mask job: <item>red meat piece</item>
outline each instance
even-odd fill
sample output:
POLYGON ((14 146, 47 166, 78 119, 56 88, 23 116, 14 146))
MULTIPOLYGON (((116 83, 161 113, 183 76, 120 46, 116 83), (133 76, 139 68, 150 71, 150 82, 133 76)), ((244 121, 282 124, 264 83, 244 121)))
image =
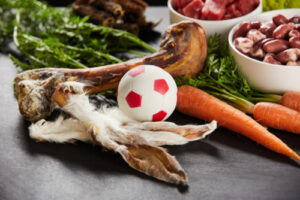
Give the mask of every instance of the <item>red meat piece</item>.
POLYGON ((229 4, 226 8, 226 14, 224 15, 224 19, 229 19, 238 17, 242 15, 241 11, 237 9, 237 3, 231 3, 233 4, 229 4))
POLYGON ((201 18, 203 19, 212 20, 218 20, 222 19, 226 11, 226 5, 227 1, 221 0, 206 0, 206 1, 202 10, 202 14, 201 18))
POLYGON ((182 9, 193 0, 176 0, 176 1, 175 5, 176 9, 180 9, 181 8, 182 9))
POLYGON ((226 5, 233 3, 235 0, 227 0, 226 3, 226 5))
POLYGON ((237 3, 237 8, 241 11, 242 15, 244 15, 250 12, 256 8, 259 4, 259 0, 238 0, 237 3))
POLYGON ((184 11, 180 8, 176 10, 178 11, 177 12, 183 15, 184 15, 183 12, 184 11))
POLYGON ((201 1, 203 0, 194 0, 188 4, 183 10, 184 15, 188 17, 199 19, 201 15, 201 11, 204 5, 205 4, 201 1))
POLYGON ((194 0, 181 0, 182 2, 182 4, 183 8, 189 4, 189 3, 193 1, 194 0))

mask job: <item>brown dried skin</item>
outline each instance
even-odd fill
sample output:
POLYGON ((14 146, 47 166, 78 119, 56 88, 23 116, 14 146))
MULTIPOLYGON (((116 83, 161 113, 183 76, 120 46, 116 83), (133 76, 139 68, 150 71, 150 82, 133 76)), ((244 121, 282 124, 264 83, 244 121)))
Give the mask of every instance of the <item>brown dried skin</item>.
POLYGON ((183 169, 177 161, 173 156, 169 155, 165 149, 160 147, 154 147, 146 145, 125 145, 128 149, 120 152, 120 153, 125 161, 133 168, 141 172, 154 177, 160 180, 176 184, 187 184, 188 182, 187 176, 183 169))
POLYGON ((106 26, 111 26, 116 23, 115 22, 116 20, 108 13, 104 11, 94 9, 92 6, 88 5, 84 5, 73 4, 72 7, 75 13, 82 17, 87 16, 87 15, 91 17, 90 18, 89 20, 96 24, 100 24, 106 26))
POLYGON ((171 26, 171 27, 165 31, 165 36, 160 44, 160 49, 157 53, 152 56, 144 58, 144 63, 156 65, 163 68, 167 71, 174 77, 184 75, 191 75, 196 74, 202 70, 207 54, 207 46, 205 33, 202 27, 198 24, 194 22, 182 22, 171 26))
POLYGON ((138 25, 137 24, 125 23, 117 23, 113 25, 113 28, 125 30, 136 35, 138 35, 138 34, 140 30, 138 25))
POLYGON ((126 13, 132 13, 136 15, 137 16, 142 16, 145 10, 148 6, 149 5, 145 2, 141 0, 112 0, 112 1, 121 5, 125 12, 126 13))
POLYGON ((112 1, 108 0, 90 0, 88 3, 92 6, 94 6, 104 10, 104 9, 109 12, 115 17, 118 19, 121 19, 124 15, 124 11, 123 11, 121 6, 118 4, 112 1))
POLYGON ((112 27, 125 30, 137 35, 138 35, 140 31, 148 31, 153 29, 161 20, 154 22, 146 20, 144 14, 146 8, 149 5, 142 0, 76 0, 72 5, 74 12, 80 16, 90 16, 90 21, 96 24, 112 27))
POLYGON ((88 69, 73 69, 51 68, 45 68, 27 71, 17 75, 15 79, 16 87, 16 95, 19 105, 20 113, 26 118, 31 121, 35 121, 51 114, 53 106, 50 99, 58 83, 69 81, 75 81, 83 83, 85 92, 89 94, 97 93, 103 91, 116 88, 120 80, 125 73, 132 68, 142 64, 152 64, 163 68, 167 71, 174 77, 184 75, 190 75, 197 74, 203 67, 207 53, 207 46, 205 33, 201 26, 193 22, 183 22, 170 26, 166 31, 165 36, 161 42, 159 51, 153 55, 137 59, 135 59, 122 63, 88 69), (36 84, 40 85, 41 95, 37 100, 32 94, 32 90, 25 90, 23 86, 25 84, 30 87, 28 80, 31 80, 37 82, 36 84), (39 102, 39 106, 30 106, 35 102, 39 102), (48 87, 43 87, 44 82, 49 82, 48 87))

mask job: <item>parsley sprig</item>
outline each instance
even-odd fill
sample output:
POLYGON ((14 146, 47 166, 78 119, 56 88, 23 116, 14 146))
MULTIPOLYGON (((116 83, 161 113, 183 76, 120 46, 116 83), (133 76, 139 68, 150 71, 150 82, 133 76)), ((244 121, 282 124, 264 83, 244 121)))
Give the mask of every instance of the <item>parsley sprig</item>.
POLYGON ((25 70, 46 67, 86 68, 122 62, 124 58, 116 57, 119 53, 125 53, 139 55, 144 55, 146 51, 155 53, 155 49, 134 35, 125 31, 114 29, 107 27, 95 25, 87 22, 88 18, 82 18, 75 16, 70 8, 56 8, 49 6, 45 3, 35 0, 0 0, 0 50, 4 50, 12 40, 15 44, 23 56, 10 55, 15 64, 25 70), (142 51, 136 49, 144 49, 142 51))

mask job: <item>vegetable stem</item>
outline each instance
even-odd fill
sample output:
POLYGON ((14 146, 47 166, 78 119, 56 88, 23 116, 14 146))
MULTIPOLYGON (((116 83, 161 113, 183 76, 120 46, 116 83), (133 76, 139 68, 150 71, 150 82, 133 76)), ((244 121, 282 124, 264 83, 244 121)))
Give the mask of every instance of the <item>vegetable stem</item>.
POLYGON ((31 69, 45 67, 85 68, 112 64, 122 62, 124 58, 118 52, 124 52, 141 56, 148 55, 139 49, 152 53, 156 50, 136 36, 128 32, 107 27, 97 25, 87 22, 88 17, 81 18, 75 15, 70 8, 55 8, 37 0, 0 0, 0 50, 4 51, 7 45, 11 40, 15 43, 18 49, 25 57, 22 61, 19 58, 11 56, 14 62, 24 70, 28 70, 29 65, 31 69), (115 53, 121 57, 119 59, 110 53, 115 53))
POLYGON ((176 79, 177 85, 188 85, 199 88, 212 95, 218 98, 247 113, 251 114, 253 111, 254 104, 261 101, 280 103, 281 97, 280 95, 263 93, 255 90, 251 87, 245 78, 240 75, 238 71, 238 67, 229 51, 228 45, 228 41, 224 41, 221 45, 220 35, 216 35, 209 38, 208 43, 208 54, 204 68, 196 77, 188 78, 190 77, 181 77, 176 79))

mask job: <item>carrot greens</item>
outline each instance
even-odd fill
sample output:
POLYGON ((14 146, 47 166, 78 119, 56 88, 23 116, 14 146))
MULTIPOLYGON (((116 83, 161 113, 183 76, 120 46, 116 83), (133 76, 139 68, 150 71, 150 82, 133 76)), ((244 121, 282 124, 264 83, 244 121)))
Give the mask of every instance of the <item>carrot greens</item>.
POLYGON ((122 62, 125 56, 117 57, 118 53, 125 53, 137 55, 145 54, 145 51, 150 52, 156 52, 153 48, 133 34, 124 31, 96 25, 87 22, 88 18, 82 18, 75 16, 70 8, 56 8, 49 6, 45 3, 35 0, 0 0, 0 50, 4 52, 10 42, 14 42, 22 56, 15 56, 15 54, 10 56, 16 65, 20 67, 24 70, 46 67, 86 68, 122 62))
POLYGON ((228 44, 227 40, 222 43, 221 42, 219 34, 214 36, 209 38, 208 43, 208 54, 206 62, 204 67, 202 71, 195 77, 190 78, 186 76, 177 78, 176 81, 178 85, 190 85, 199 88, 216 97, 238 108, 243 111, 248 113, 252 113, 254 103, 262 101, 273 102, 280 103, 281 95, 272 94, 268 94, 259 92, 252 88, 244 77, 240 75, 238 71, 238 67, 229 51, 228 44))

